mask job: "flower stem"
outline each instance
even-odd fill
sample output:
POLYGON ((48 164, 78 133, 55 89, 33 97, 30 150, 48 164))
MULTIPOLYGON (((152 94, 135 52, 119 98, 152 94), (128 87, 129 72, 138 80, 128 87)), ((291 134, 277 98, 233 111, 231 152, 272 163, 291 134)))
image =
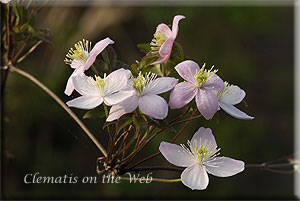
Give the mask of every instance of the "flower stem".
POLYGON ((174 43, 178 50, 180 54, 181 60, 182 62, 184 59, 184 54, 183 49, 181 45, 175 41, 174 42, 174 43))
POLYGON ((172 126, 182 123, 196 119, 202 117, 201 113, 200 115, 198 115, 194 117, 188 118, 190 119, 185 119, 180 121, 174 122, 171 124, 169 125, 172 126))
POLYGON ((82 129, 87 135, 94 143, 106 158, 107 154, 106 150, 103 147, 90 131, 88 129, 81 121, 76 115, 76 114, 72 112, 72 110, 68 108, 62 100, 60 100, 58 96, 57 96, 48 88, 38 80, 34 77, 28 73, 12 65, 8 65, 9 69, 13 72, 15 72, 27 78, 33 82, 37 85, 42 89, 50 96, 67 112, 75 121, 82 129))

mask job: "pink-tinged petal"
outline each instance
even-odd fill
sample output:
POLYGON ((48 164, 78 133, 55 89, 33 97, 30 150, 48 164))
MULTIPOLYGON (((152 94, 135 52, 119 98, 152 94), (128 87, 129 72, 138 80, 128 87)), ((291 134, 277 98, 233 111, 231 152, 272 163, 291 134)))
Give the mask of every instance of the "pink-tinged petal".
POLYGON ((180 15, 176 15, 173 20, 172 31, 172 36, 175 41, 175 37, 176 38, 178 31, 178 25, 180 20, 185 18, 184 16, 180 15))
POLYGON ((228 104, 226 104, 221 102, 219 103, 221 108, 226 112, 232 116, 236 118, 246 120, 251 120, 255 118, 253 117, 252 117, 243 112, 235 107, 235 106, 228 104))
POLYGON ((227 104, 234 105, 240 103, 244 98, 246 94, 244 90, 240 89, 239 87, 235 85, 230 85, 232 86, 229 86, 220 98, 220 102, 227 104))
POLYGON ((95 62, 96 58, 108 45, 113 44, 114 44, 114 41, 113 41, 108 37, 104 39, 95 44, 95 45, 91 51, 87 60, 84 66, 84 70, 85 70, 89 69, 91 65, 95 62))
POLYGON ((156 33, 157 31, 158 33, 158 31, 165 35, 168 39, 169 38, 172 36, 172 32, 171 30, 167 25, 162 23, 161 25, 160 23, 157 27, 156 33))
POLYGON ((193 136, 190 142, 190 148, 193 152, 194 151, 194 147, 193 149, 195 142, 198 146, 196 147, 201 147, 201 145, 202 145, 212 151, 215 149, 216 149, 217 145, 214 137, 210 128, 206 128, 202 127, 198 129, 198 130, 193 136))
POLYGON ((168 91, 174 88, 174 86, 178 83, 178 79, 177 79, 170 77, 160 77, 151 82, 147 85, 145 86, 144 93, 145 95, 149 93, 150 94, 160 94, 168 91))
POLYGON ((218 109, 218 100, 216 96, 213 91, 209 90, 203 90, 201 89, 197 91, 196 98, 196 103, 197 107, 200 112, 204 117, 204 118, 208 120, 212 118, 218 109))
POLYGON ((109 94, 114 93, 123 89, 127 86, 128 81, 131 75, 131 72, 128 70, 126 70, 122 68, 117 70, 116 70, 109 74, 106 78, 106 82, 108 83, 105 87, 105 94, 109 94))
POLYGON ((84 64, 82 61, 75 59, 73 59, 73 60, 70 66, 71 66, 71 68, 75 69, 79 68, 83 68, 84 64))
POLYGON ((198 72, 200 71, 200 69, 197 63, 193 61, 189 60, 185 60, 187 61, 184 61, 175 66, 175 68, 179 75, 184 79, 189 82, 194 83, 195 83, 195 79, 194 75, 198 72))
POLYGON ((2 3, 6 4, 10 2, 12 0, 1 0, 1 4, 2 3))
POLYGON ((153 94, 150 94, 140 97, 139 102, 139 108, 141 111, 143 113, 153 118, 158 119, 163 119, 167 116, 168 112, 168 105, 166 101, 161 97, 157 95, 153 94))
POLYGON ((212 74, 208 79, 208 81, 204 84, 203 84, 202 88, 208 90, 222 91, 226 88, 225 87, 223 80, 220 77, 215 74, 212 74))
POLYGON ((208 175, 205 169, 202 165, 196 164, 194 165, 189 167, 184 170, 181 175, 181 179, 182 183, 193 190, 202 190, 206 189, 207 185, 208 185, 209 181, 208 175))
POLYGON ((138 104, 139 97, 134 95, 128 98, 116 105, 113 105, 110 110, 109 115, 106 121, 109 122, 113 121, 120 118, 122 115, 133 112, 136 108, 137 108, 138 104))
POLYGON ((104 96, 104 103, 109 106, 115 105, 119 103, 133 95, 133 91, 119 91, 119 92, 111 94, 104 96))
POLYGON ((73 107, 81 109, 92 109, 98 106, 103 102, 103 98, 98 96, 83 96, 79 97, 67 102, 66 104, 70 107, 73 107))
POLYGON ((243 171, 245 165, 243 161, 233 159, 226 157, 216 157, 209 161, 209 162, 204 164, 206 169, 208 172, 209 173, 215 176, 222 177, 227 177, 232 176, 239 173, 243 171))
POLYGON ((80 75, 81 75, 85 74, 82 72, 84 72, 83 68, 79 68, 75 69, 69 78, 67 82, 67 83, 64 93, 69 96, 71 95, 75 88, 74 87, 73 81, 73 77, 80 75))
POLYGON ((197 92, 198 89, 194 87, 194 85, 188 82, 181 82, 174 87, 170 94, 169 103, 171 109, 175 109, 180 108, 184 106, 190 102, 195 96, 197 92))
POLYGON ((89 77, 84 74, 82 74, 72 77, 73 84, 75 89, 79 94, 89 96, 97 96, 99 93, 99 89, 95 87, 92 83, 88 81, 89 77))
POLYGON ((161 142, 159 149, 162 154, 166 159, 169 162, 174 165, 181 167, 186 167, 191 166, 195 163, 192 155, 186 150, 182 147, 178 145, 166 142, 161 142))
POLYGON ((159 50, 159 57, 156 61, 151 64, 152 65, 157 64, 161 64, 167 62, 171 54, 172 49, 174 41, 173 39, 167 39, 162 45, 159 50))

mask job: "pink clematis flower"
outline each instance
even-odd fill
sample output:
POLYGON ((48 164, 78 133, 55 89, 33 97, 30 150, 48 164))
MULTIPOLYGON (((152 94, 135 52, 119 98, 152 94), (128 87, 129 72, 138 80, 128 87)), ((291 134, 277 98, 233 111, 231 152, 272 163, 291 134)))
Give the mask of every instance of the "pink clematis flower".
POLYGON ((6 4, 10 2, 12 0, 0 0, 0 2, 6 4))
POLYGON ((122 101, 130 96, 132 94, 122 91, 123 88, 127 86, 128 79, 130 78, 131 72, 127 70, 121 68, 109 74, 108 76, 104 75, 104 79, 96 75, 94 80, 93 77, 89 77, 85 75, 79 75, 72 78, 74 85, 76 91, 82 95, 79 97, 67 102, 68 107, 74 107, 82 109, 92 109, 98 106, 104 102, 108 106, 114 105, 122 101))
POLYGON ((116 105, 113 105, 110 110, 109 115, 106 121, 110 122, 119 118, 124 114, 133 112, 138 106, 141 112, 153 118, 158 119, 163 119, 167 116, 168 112, 168 105, 166 101, 161 97, 157 95, 166 92, 170 90, 177 84, 178 80, 174 78, 168 77, 164 77, 156 78, 157 75, 152 73, 153 74, 147 73, 144 77, 140 72, 138 78, 133 78, 129 81, 128 88, 123 90, 127 92, 133 94, 128 98, 116 105))
POLYGON ((225 88, 225 90, 216 92, 218 99, 219 106, 226 112, 232 116, 239 119, 250 120, 255 118, 253 117, 252 117, 241 111, 234 106, 235 105, 241 102, 244 98, 246 94, 244 90, 240 89, 238 86, 234 85, 230 85, 226 82, 224 82, 225 88))
POLYGON ((181 144, 181 146, 165 142, 161 142, 159 149, 162 154, 168 161, 174 165, 187 168, 181 173, 181 179, 182 183, 193 190, 205 190, 209 182, 209 178, 207 173, 220 177, 227 177, 232 176, 243 171, 244 169, 244 162, 239 160, 232 159, 228 157, 218 157, 220 149, 217 149, 217 145, 214 137, 212 133, 211 129, 201 127, 194 135, 191 141, 188 141, 188 147, 181 144))
POLYGON ((219 108, 218 103, 218 99, 214 91, 221 91, 225 89, 223 81, 215 74, 218 70, 208 70, 204 69, 205 63, 200 70, 198 64, 191 60, 187 60, 178 64, 175 68, 178 73, 181 77, 185 79, 185 82, 182 82, 176 85, 172 91, 171 91, 169 103, 171 109, 175 109, 180 108, 184 106, 190 102, 195 96, 197 107, 206 120, 211 119, 219 108))
POLYGON ((74 71, 69 78, 67 83, 66 88, 64 93, 69 96, 71 95, 74 89, 73 79, 72 78, 78 75, 83 75, 85 71, 89 69, 91 65, 95 62, 96 58, 109 44, 113 44, 114 42, 108 37, 100 41, 91 49, 91 42, 90 42, 86 40, 80 41, 76 44, 75 45, 75 49, 71 48, 66 56, 65 61, 65 63, 70 65, 72 69, 76 69, 74 71))
POLYGON ((165 24, 160 24, 158 25, 152 41, 150 44, 153 53, 157 53, 158 51, 159 57, 155 62, 151 63, 153 64, 161 64, 167 62, 171 54, 172 48, 178 32, 178 24, 180 20, 185 18, 184 16, 180 15, 176 15, 173 20, 172 30, 165 24))

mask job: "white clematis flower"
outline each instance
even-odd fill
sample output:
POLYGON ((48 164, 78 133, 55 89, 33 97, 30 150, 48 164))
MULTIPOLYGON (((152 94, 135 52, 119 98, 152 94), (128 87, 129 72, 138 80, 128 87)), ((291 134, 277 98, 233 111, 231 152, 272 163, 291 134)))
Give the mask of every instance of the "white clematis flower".
POLYGON ((226 90, 222 91, 215 92, 218 98, 218 102, 220 107, 226 112, 232 116, 239 119, 250 120, 255 118, 253 117, 252 117, 241 111, 234 106, 235 105, 241 102, 244 98, 246 94, 244 90, 240 89, 238 86, 234 85, 230 85, 226 82, 224 82, 225 88, 225 89, 226 90))
POLYGON ((127 92, 122 91, 123 88, 127 86, 128 80, 130 78, 131 72, 128 70, 120 69, 115 71, 108 75, 109 76, 104 75, 104 79, 96 75, 95 78, 82 75, 77 76, 73 77, 73 81, 74 85, 76 91, 83 96, 78 97, 66 103, 70 107, 74 107, 82 109, 92 109, 98 106, 104 102, 106 105, 111 106, 117 104, 132 95, 127 92))
POLYGON ((132 94, 131 96, 118 104, 113 106, 110 110, 109 116, 106 121, 109 122, 120 118, 124 114, 133 112, 138 106, 141 112, 153 118, 158 119, 163 119, 167 116, 168 112, 168 105, 166 101, 161 97, 157 95, 166 92, 170 90, 177 84, 178 80, 174 78, 168 77, 164 77, 156 78, 157 74, 149 73, 144 76, 140 73, 137 78, 132 78, 128 85, 127 92, 132 94))
POLYGON ((187 168, 181 173, 181 179, 182 183, 193 190, 205 190, 209 182, 208 173, 220 177, 227 177, 232 176, 243 171, 244 169, 244 162, 239 160, 232 159, 227 157, 218 157, 220 149, 217 149, 217 145, 214 137, 212 133, 211 129, 201 127, 194 135, 191 141, 188 141, 188 148, 184 145, 178 145, 165 142, 161 142, 159 149, 162 154, 168 161, 174 165, 187 168))

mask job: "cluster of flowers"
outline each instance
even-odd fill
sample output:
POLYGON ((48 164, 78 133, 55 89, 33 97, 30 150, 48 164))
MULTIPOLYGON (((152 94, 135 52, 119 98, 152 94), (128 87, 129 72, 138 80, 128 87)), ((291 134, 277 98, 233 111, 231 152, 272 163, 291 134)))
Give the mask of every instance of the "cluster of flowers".
MULTIPOLYGON (((149 72, 144 75, 140 72, 137 77, 133 77, 130 71, 123 68, 116 70, 103 78, 99 76, 91 77, 86 76, 84 72, 89 69, 94 62, 97 56, 109 45, 114 43, 110 38, 106 38, 98 42, 92 49, 90 41, 85 40, 81 41, 76 44, 74 49, 71 48, 69 52, 66 56, 65 62, 71 66, 74 70, 67 83, 65 94, 70 96, 75 89, 81 96, 66 103, 70 107, 74 107, 82 109, 92 109, 103 103, 111 107, 106 121, 109 122, 119 119, 122 115, 133 112, 137 107, 143 113, 154 119, 164 119, 168 113, 168 106, 172 109, 182 108, 189 103, 195 98, 196 104, 199 111, 203 116, 207 120, 211 119, 217 111, 221 108, 234 117, 241 119, 254 119, 234 106, 242 101, 245 96, 245 92, 237 86, 226 83, 216 74, 218 70, 210 69, 205 69, 205 64, 200 68, 196 62, 189 60, 184 61, 175 66, 175 70, 185 81, 178 83, 178 79, 170 77, 157 77, 157 75, 149 72), (164 93, 171 90, 169 104, 159 94, 164 93)), ((181 179, 184 184, 192 189, 205 189, 208 184, 208 179, 207 172, 216 176, 224 177, 234 175, 244 170, 244 162, 224 157, 217 157, 219 153, 214 137, 210 129, 200 128, 195 134, 190 142, 188 142, 189 148, 184 145, 179 146, 171 143, 163 142, 160 145, 159 150, 169 162, 177 166, 186 167, 181 175, 181 179)), ((159 57, 153 64, 164 64, 170 57, 172 48, 178 32, 178 23, 184 16, 178 15, 173 18, 172 30, 165 24, 159 24, 153 38, 151 44, 151 51, 156 53, 159 57)))

